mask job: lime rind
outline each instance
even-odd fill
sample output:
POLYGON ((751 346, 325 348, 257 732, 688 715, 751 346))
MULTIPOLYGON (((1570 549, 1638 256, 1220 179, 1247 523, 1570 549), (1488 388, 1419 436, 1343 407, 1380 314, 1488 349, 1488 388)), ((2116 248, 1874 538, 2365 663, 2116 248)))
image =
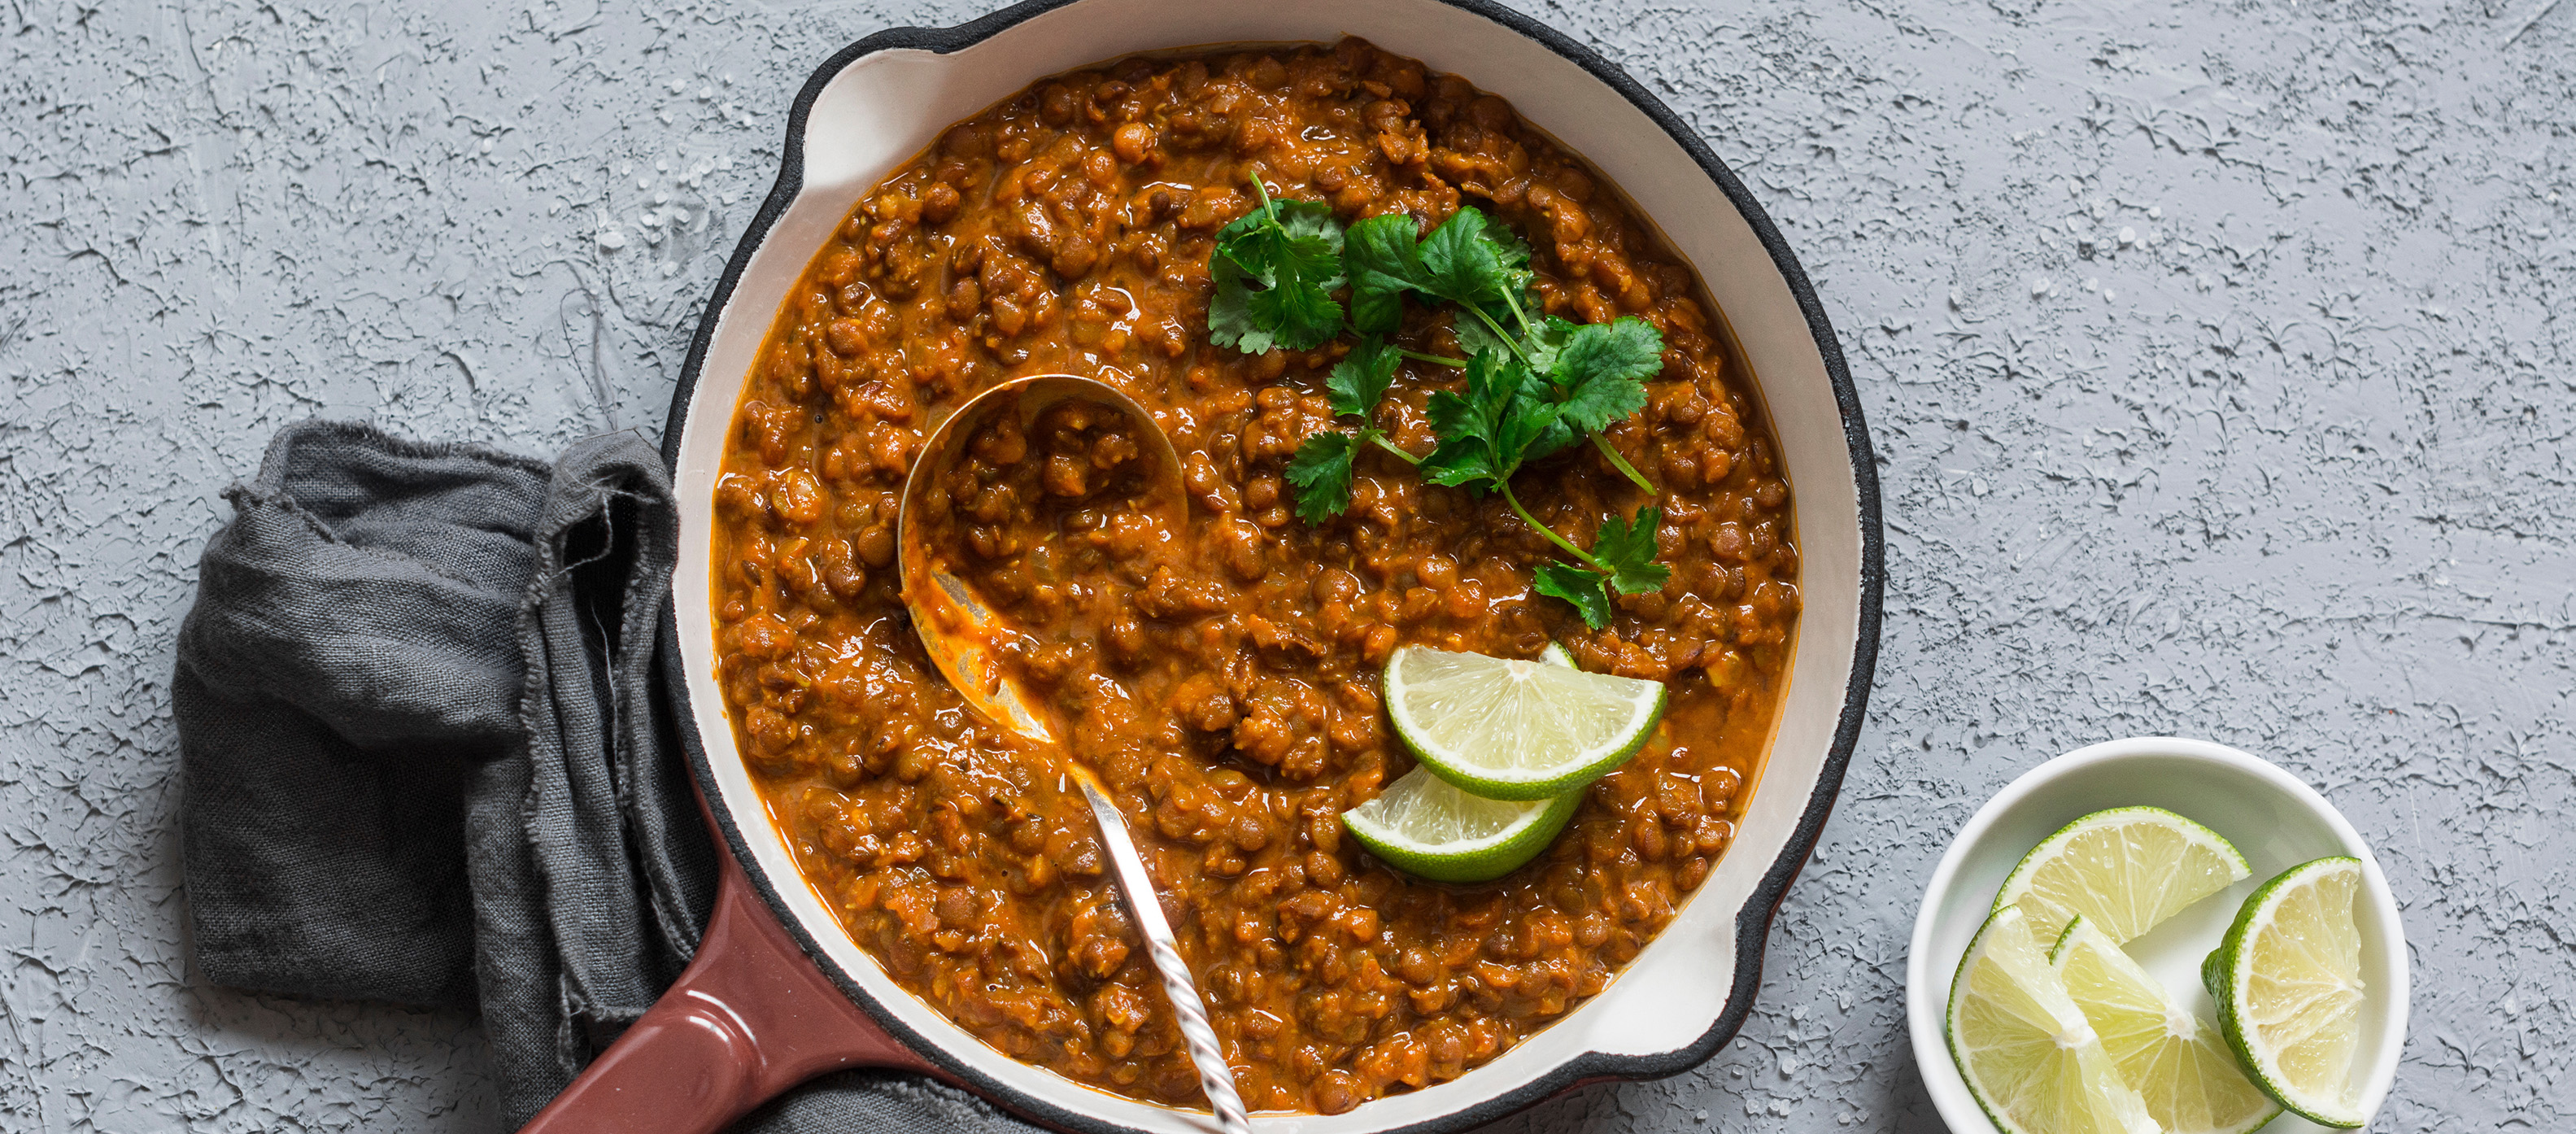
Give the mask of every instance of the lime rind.
POLYGON ((1373 854, 1405 872, 1436 881, 1456 883, 1485 882, 1507 874, 1546 850, 1577 810, 1583 793, 1579 790, 1539 801, 1498 801, 1472 796, 1418 766, 1375 798, 1341 815, 1346 829, 1373 854))
POLYGON ((2099 810, 2068 823, 2028 852, 1999 888, 1993 908, 2019 904, 2031 915, 2031 924, 2042 943, 2053 943, 2077 914, 2084 915, 2117 943, 2125 944, 2183 909, 2250 876, 2250 866, 2233 845, 2208 827, 2162 807, 2138 806, 2099 810))
POLYGON ((2274 1119, 2283 1109, 2247 1079, 2217 1026, 2184 1005, 2100 929, 2080 915, 2069 924, 2049 954, 2049 964, 2095 1030, 2128 1086, 2138 1091, 2149 1113, 2168 1134, 2247 1134, 2274 1119))
POLYGON ((1964 1085, 1998 1130, 2006 1134, 2156 1134, 2158 1129, 2139 1095, 2126 1084, 2081 1009, 2070 998, 2026 925, 2027 915, 2018 905, 1996 909, 1973 937, 1956 970, 1945 1017, 1947 1043, 1964 1085), (1990 1080, 1988 1069, 2003 1077, 1990 1080))
POLYGON ((2320 1125, 2350 1129, 2368 1121, 2351 1092, 2351 1067, 2359 1040, 2359 1014, 2367 993, 2359 973, 2359 936, 2350 912, 2362 889, 2363 871, 2359 858, 2332 855, 2294 866, 2269 880, 2247 898, 2219 946, 2203 961, 2202 978, 2217 1005, 2221 1032, 2254 1083, 2287 1110, 2320 1125), (2253 1002, 2267 991, 2275 992, 2298 1027, 2288 1052, 2279 1051, 2263 1036, 2264 1028, 2284 1023, 2253 1002), (2309 921, 2276 945, 2257 939, 2286 917, 2309 921), (2334 1076, 2333 1084, 2293 1082, 2301 1073, 2334 1076), (2280 988, 2302 976, 2325 976, 2327 981, 2308 980, 2296 991, 2280 988), (2294 961, 2322 971, 2303 974, 2289 971, 2294 961), (2287 1054, 2301 1066, 2295 1070, 2283 1064, 2287 1054))
POLYGON ((1517 661, 1406 646, 1390 657, 1383 679, 1387 711, 1397 733, 1424 765, 1458 788, 1489 799, 1532 800, 1551 798, 1584 786, 1629 759, 1650 739, 1666 705, 1667 692, 1663 684, 1532 661, 1517 661))
POLYGON ((1568 648, 1561 643, 1551 640, 1542 651, 1538 659, 1541 663, 1572 669, 1580 668, 1568 648))

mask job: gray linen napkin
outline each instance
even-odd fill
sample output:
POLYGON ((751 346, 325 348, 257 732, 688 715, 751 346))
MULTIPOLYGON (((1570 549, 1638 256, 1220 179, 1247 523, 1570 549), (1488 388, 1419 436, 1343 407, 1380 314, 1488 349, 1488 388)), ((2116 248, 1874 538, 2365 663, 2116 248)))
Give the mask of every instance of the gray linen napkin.
MULTIPOLYGON (((181 746, 183 858, 198 967, 212 983, 303 996, 481 1008, 509 1123, 521 1125, 659 994, 688 962, 711 905, 716 859, 697 812, 652 654, 678 543, 668 474, 657 451, 631 432, 579 441, 552 466, 478 447, 407 442, 362 425, 308 421, 280 431, 256 480, 227 492, 237 515, 205 548, 197 598, 180 631, 173 706, 181 746)), ((854 1072, 819 1080, 745 1119, 741 1131, 1025 1129, 963 1093, 898 1076, 854 1072)))

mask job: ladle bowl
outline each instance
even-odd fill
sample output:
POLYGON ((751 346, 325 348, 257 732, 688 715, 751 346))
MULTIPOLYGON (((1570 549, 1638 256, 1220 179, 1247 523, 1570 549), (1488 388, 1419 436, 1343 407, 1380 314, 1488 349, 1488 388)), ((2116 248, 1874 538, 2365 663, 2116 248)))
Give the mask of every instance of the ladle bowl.
POLYGON ((922 446, 903 485, 897 520, 898 569, 903 598, 926 653, 981 718, 1043 745, 1058 739, 999 661, 994 646, 1001 624, 990 607, 939 558, 925 536, 931 510, 945 502, 931 500, 980 428, 999 414, 1015 414, 1024 432, 1032 432, 1047 410, 1068 401, 1089 402, 1130 419, 1146 469, 1147 489, 1138 504, 1168 531, 1178 532, 1186 520, 1187 506, 1178 454, 1150 412, 1126 393, 1102 381, 1069 374, 1043 374, 1008 380, 969 398, 944 419, 922 446))

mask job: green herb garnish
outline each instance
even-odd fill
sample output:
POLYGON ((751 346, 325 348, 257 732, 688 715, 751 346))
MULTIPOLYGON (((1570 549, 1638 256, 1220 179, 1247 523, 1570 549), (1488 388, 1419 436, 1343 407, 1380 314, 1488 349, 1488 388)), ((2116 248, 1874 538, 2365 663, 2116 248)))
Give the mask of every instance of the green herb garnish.
POLYGON ((1337 336, 1342 330, 1343 308, 1330 294, 1345 283, 1343 271, 1344 233, 1328 206, 1322 203, 1273 199, 1257 174, 1251 179, 1261 205, 1219 231, 1210 269, 1217 286, 1209 308, 1210 340, 1252 355, 1274 349, 1309 350, 1337 336))
POLYGON ((1588 625, 1597 629, 1607 624, 1611 615, 1609 589, 1625 594, 1639 594, 1660 590, 1669 578, 1671 569, 1653 561, 1657 548, 1654 536, 1662 521, 1662 508, 1650 505, 1640 510, 1634 522, 1614 515, 1603 522, 1587 558, 1589 566, 1543 563, 1535 573, 1534 590, 1565 600, 1575 606, 1588 625))
POLYGON ((1427 408, 1441 445, 1421 463, 1422 477, 1434 483, 1500 494, 1517 516, 1582 565, 1547 564, 1538 569, 1535 586, 1539 592, 1570 601, 1591 627, 1605 626, 1611 615, 1609 589, 1632 595, 1661 589, 1670 570, 1655 562, 1654 534, 1661 522, 1661 508, 1649 504, 1633 521, 1615 516, 1604 521, 1590 551, 1580 548, 1533 517, 1511 491, 1510 478, 1526 461, 1545 454, 1546 445, 1562 442, 1556 427, 1570 425, 1569 403, 1549 400, 1549 386, 1516 360, 1488 349, 1469 361, 1465 393, 1434 393, 1427 408))
POLYGON ((1526 367, 1510 357, 1489 349, 1477 353, 1467 362, 1465 392, 1438 391, 1431 395, 1426 411, 1440 443, 1420 466, 1423 479, 1445 486, 1508 490, 1508 481, 1558 422, 1561 411, 1526 367))
POLYGON ((1528 247, 1506 230, 1494 230, 1479 209, 1461 208, 1428 236, 1415 242, 1415 223, 1407 214, 1385 214, 1356 224, 1345 252, 1353 294, 1353 323, 1361 332, 1391 333, 1400 319, 1400 297, 1411 291, 1426 300, 1446 300, 1475 312, 1500 332, 1495 314, 1517 314, 1531 282, 1528 247))
POLYGON ((1405 214, 1388 214, 1355 224, 1345 245, 1355 325, 1364 332, 1389 333, 1400 316, 1400 299, 1407 292, 1456 304, 1461 313, 1452 327, 1468 354, 1490 347, 1506 350, 1532 371, 1546 375, 1562 400, 1580 400, 1582 405, 1545 451, 1561 450, 1576 434, 1589 434, 1605 459, 1650 495, 1658 490, 1611 447, 1598 431, 1644 406, 1643 379, 1661 371, 1661 334, 1641 318, 1623 317, 1605 325, 1581 325, 1548 315, 1532 321, 1523 302, 1533 276, 1527 267, 1529 248, 1507 230, 1494 228, 1477 209, 1461 208, 1418 244, 1408 241, 1414 225, 1405 214))
POLYGON ((1572 604, 1591 627, 1605 626, 1612 615, 1610 595, 1660 590, 1670 571, 1654 562, 1660 506, 1604 521, 1589 552, 1540 523, 1515 498, 1508 482, 1521 467, 1588 439, 1623 476, 1651 495, 1658 490, 1609 445, 1601 432, 1645 406, 1644 381, 1662 370, 1662 337, 1650 323, 1630 316, 1591 326, 1543 314, 1533 321, 1529 246, 1474 208, 1462 208, 1426 237, 1405 213, 1368 218, 1342 231, 1322 204, 1274 200, 1255 176, 1261 207, 1221 230, 1213 269, 1219 285, 1209 313, 1212 340, 1254 354, 1276 347, 1310 349, 1342 332, 1344 310, 1329 293, 1349 285, 1348 322, 1361 341, 1332 371, 1327 390, 1335 417, 1359 417, 1357 430, 1325 429, 1307 438, 1286 468, 1300 517, 1312 524, 1346 511, 1352 502, 1353 463, 1361 447, 1373 444, 1418 467, 1430 483, 1500 494, 1524 521, 1577 562, 1541 565, 1534 588, 1572 604), (1370 418, 1403 357, 1465 369, 1465 391, 1433 393, 1427 410, 1439 444, 1420 459, 1394 445, 1370 418), (1383 339, 1400 327, 1405 297, 1454 306, 1453 330, 1467 359, 1452 359, 1398 348, 1383 339))
POLYGON ((1412 464, 1418 459, 1393 444, 1368 420, 1393 377, 1403 352, 1373 335, 1367 336, 1330 372, 1327 384, 1328 399, 1335 417, 1357 416, 1363 424, 1354 434, 1325 429, 1308 437, 1286 467, 1285 477, 1297 490, 1297 513, 1310 525, 1347 511, 1352 499, 1352 464, 1360 446, 1374 444, 1412 464))

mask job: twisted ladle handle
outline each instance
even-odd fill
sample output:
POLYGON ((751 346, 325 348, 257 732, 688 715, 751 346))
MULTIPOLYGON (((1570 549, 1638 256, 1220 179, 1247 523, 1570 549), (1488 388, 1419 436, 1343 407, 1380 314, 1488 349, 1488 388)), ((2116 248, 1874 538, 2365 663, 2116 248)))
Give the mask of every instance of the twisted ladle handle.
POLYGON ((1086 771, 1077 778, 1101 828, 1102 842, 1111 859, 1134 920, 1163 985, 1187 1049, 1220 1127, 1227 1134, 1250 1134, 1247 1115, 1193 979, 1176 947, 1176 940, 1122 815, 1086 771))

